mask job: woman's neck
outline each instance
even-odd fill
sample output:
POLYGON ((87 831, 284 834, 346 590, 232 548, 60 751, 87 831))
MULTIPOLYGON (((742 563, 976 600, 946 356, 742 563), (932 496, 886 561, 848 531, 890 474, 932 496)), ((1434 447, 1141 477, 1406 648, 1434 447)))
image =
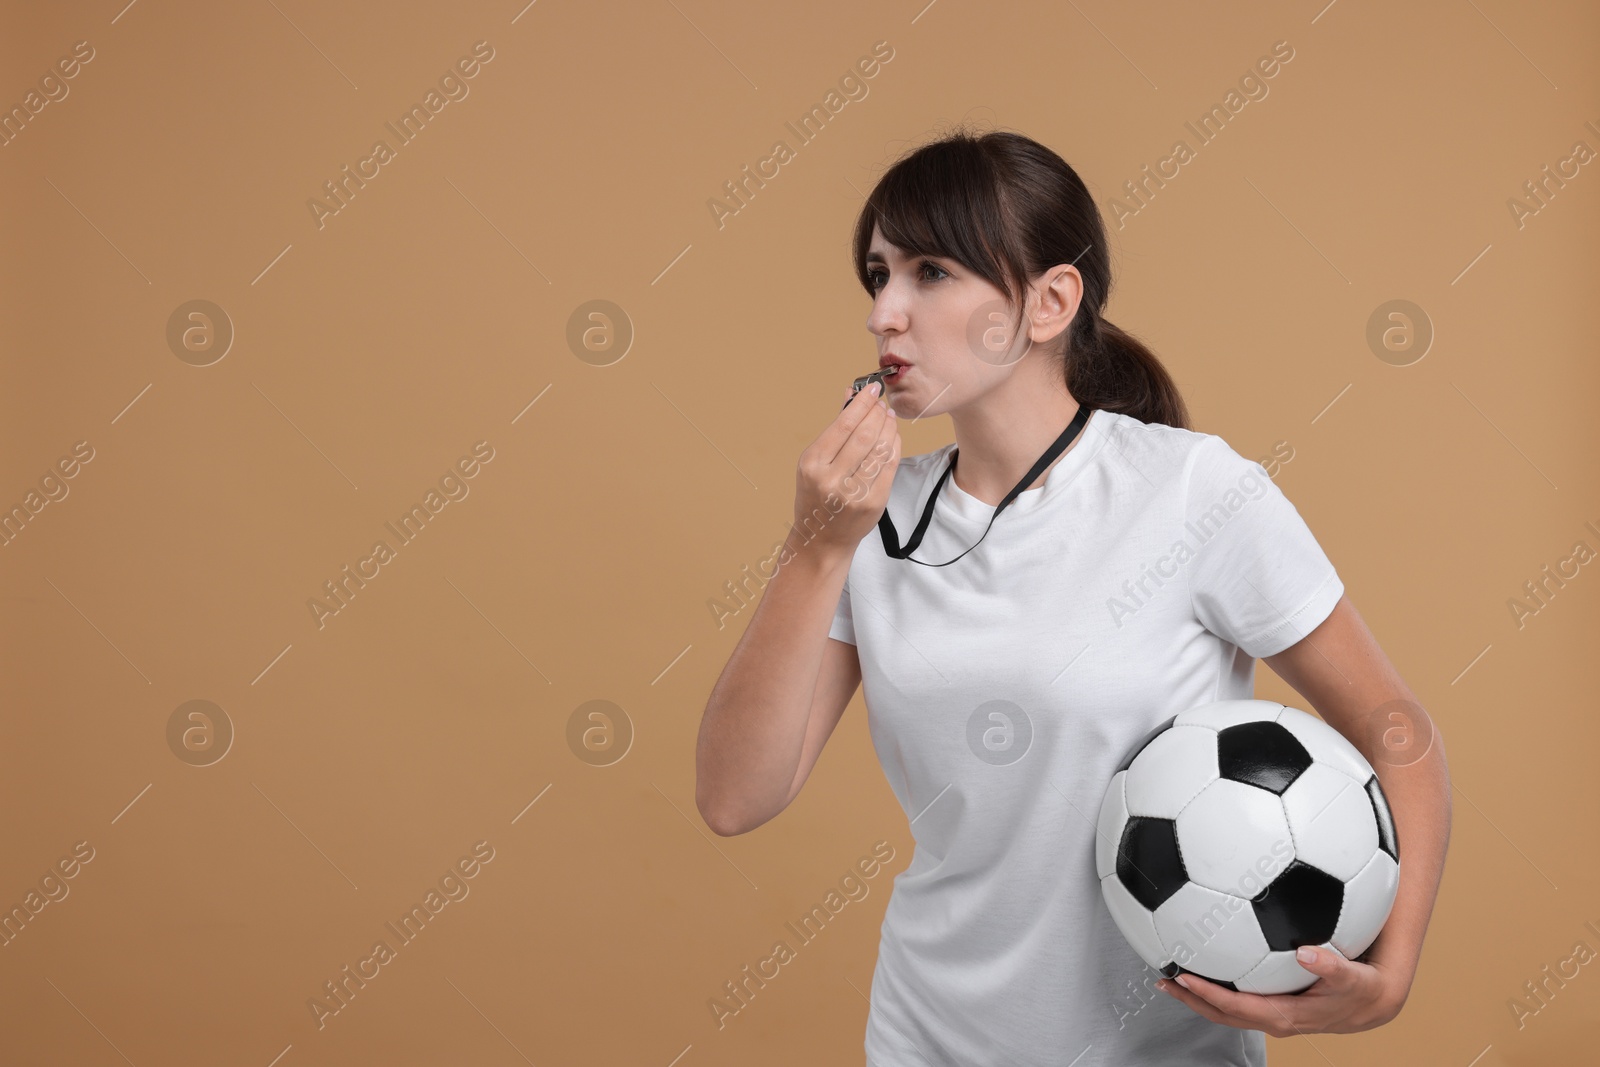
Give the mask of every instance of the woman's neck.
MULTIPOLYGON (((951 412, 959 455, 952 477, 962 491, 991 506, 997 506, 1054 442, 1078 412, 1079 404, 1060 382, 1041 382, 1038 375, 1017 374, 976 402, 951 412)), ((1061 456, 1057 457, 1024 491, 1041 486, 1061 456)), ((1061 455, 1075 448, 1083 436, 1081 432, 1061 455)))

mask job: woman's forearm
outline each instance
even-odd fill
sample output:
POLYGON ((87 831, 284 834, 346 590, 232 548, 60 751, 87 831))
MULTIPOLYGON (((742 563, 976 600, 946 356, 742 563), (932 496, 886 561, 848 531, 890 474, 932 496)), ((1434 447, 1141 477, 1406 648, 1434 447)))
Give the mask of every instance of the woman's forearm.
POLYGON ((1452 794, 1442 736, 1346 595, 1308 636, 1265 661, 1358 749, 1376 771, 1394 820, 1399 854, 1399 883, 1396 898, 1386 925, 1361 959, 1392 975, 1393 1010, 1397 1012, 1407 997, 1442 876, 1451 825, 1452 794))
POLYGON ((1431 734, 1430 747, 1420 759, 1403 765, 1378 760, 1373 762, 1395 823, 1400 855, 1398 894, 1387 922, 1365 956, 1367 962, 1396 974, 1399 1001, 1394 1005, 1396 1012, 1403 1003, 1416 970, 1424 938, 1442 878, 1452 819, 1452 791, 1441 738, 1436 729, 1431 734))

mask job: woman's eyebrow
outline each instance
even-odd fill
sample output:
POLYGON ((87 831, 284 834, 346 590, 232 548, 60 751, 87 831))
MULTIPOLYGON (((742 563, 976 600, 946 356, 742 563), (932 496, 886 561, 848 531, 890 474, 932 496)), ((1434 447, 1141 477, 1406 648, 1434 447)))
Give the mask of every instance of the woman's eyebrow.
MULTIPOLYGON (((880 250, 868 251, 865 257, 865 263, 879 263, 887 265, 888 261, 880 250)), ((938 257, 916 253, 905 255, 895 254, 897 259, 906 262, 919 258, 933 259, 938 257)))

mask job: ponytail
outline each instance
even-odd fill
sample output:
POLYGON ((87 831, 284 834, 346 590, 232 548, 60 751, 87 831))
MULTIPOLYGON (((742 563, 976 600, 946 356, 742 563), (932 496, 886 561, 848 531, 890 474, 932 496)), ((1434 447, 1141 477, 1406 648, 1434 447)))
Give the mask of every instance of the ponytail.
POLYGON ((1072 327, 1065 356, 1065 378, 1068 391, 1080 403, 1092 409, 1101 409, 1124 414, 1146 423, 1160 423, 1188 430, 1189 424, 1186 405, 1176 384, 1159 360, 1144 343, 1100 315, 1084 301, 1080 306, 1072 327))

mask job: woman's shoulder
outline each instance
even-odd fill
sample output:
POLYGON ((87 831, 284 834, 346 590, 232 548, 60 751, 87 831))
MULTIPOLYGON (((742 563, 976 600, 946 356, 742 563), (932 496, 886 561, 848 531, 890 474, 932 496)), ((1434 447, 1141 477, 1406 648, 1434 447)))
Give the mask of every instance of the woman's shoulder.
POLYGON ((1196 446, 1204 438, 1212 435, 1198 431, 1157 422, 1146 423, 1128 414, 1101 409, 1094 416, 1095 420, 1105 420, 1102 426, 1103 432, 1115 434, 1120 438, 1146 442, 1148 447, 1166 449, 1184 453, 1196 446))
POLYGON ((1204 450, 1215 435, 1161 423, 1147 423, 1126 414, 1102 409, 1097 410, 1090 424, 1106 439, 1099 453, 1110 463, 1120 463, 1144 473, 1182 476, 1197 453, 1204 450))
MULTIPOLYGON (((1170 473, 1173 486, 1189 497, 1213 497, 1235 486, 1247 486, 1252 497, 1259 495, 1257 482, 1272 485, 1271 477, 1261 461, 1244 456, 1224 437, 1218 434, 1154 423, 1148 424, 1124 415, 1117 415, 1107 424, 1107 431, 1117 435, 1119 447, 1135 465, 1141 462, 1170 473)), ((1273 452, 1287 445, 1281 440, 1273 452)))

